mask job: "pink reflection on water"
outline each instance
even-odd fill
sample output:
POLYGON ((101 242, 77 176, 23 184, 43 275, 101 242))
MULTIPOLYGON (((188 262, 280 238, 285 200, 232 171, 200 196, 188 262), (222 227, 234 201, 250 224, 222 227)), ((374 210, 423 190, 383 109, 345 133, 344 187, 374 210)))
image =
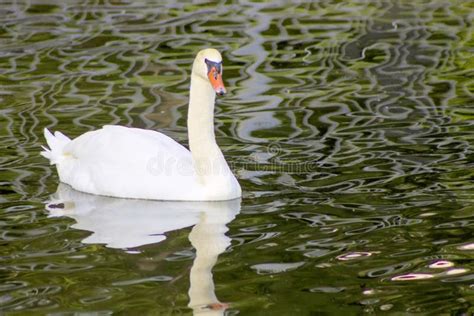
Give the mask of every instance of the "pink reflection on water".
POLYGON ((435 276, 431 274, 421 273, 411 273, 403 275, 393 277, 391 280, 394 281, 409 281, 416 280, 429 279, 434 277, 435 276))
POLYGON ((364 257, 368 257, 372 255, 372 253, 370 252, 351 252, 353 253, 344 254, 336 257, 338 260, 345 261, 357 259, 364 257))
POLYGON ((471 244, 466 244, 458 247, 458 249, 463 250, 474 250, 474 243, 469 243, 471 244))
POLYGON ((429 268, 435 269, 439 269, 453 267, 454 265, 454 263, 450 261, 444 260, 438 260, 440 261, 433 262, 433 263, 429 265, 429 268))

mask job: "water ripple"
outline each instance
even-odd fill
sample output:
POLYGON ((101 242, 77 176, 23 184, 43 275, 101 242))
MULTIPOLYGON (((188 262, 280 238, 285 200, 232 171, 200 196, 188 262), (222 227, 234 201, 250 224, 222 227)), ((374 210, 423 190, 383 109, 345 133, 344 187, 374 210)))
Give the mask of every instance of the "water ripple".
POLYGON ((189 266, 195 256, 186 238, 188 230, 172 232, 165 243, 121 251, 82 243, 89 233, 74 229, 72 218, 48 218, 42 204, 56 188, 57 174, 39 154, 43 127, 60 130, 73 137, 108 123, 160 130, 185 144, 189 72, 195 51, 212 45, 223 52, 228 96, 218 99, 216 109, 216 136, 244 189, 244 203, 239 217, 230 224, 231 247, 221 256, 215 270, 218 295, 232 301, 227 313, 255 314, 264 309, 272 314, 341 313, 354 314, 379 312, 441 314, 471 312, 472 270, 473 141, 472 5, 467 1, 350 1, 301 1, 290 4, 284 1, 163 2, 100 0, 62 1, 0 0, 0 139, 2 143, 0 194, 0 244, 5 248, 0 257, 0 310, 9 312, 64 313, 80 310, 89 313, 152 313, 175 314, 188 312, 185 291, 189 266))

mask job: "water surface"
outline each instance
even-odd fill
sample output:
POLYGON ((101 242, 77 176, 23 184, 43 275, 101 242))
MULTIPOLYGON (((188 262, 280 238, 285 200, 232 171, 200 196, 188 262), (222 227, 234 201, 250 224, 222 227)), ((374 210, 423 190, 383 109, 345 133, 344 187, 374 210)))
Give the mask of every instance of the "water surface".
POLYGON ((29 313, 59 315, 75 313, 178 314, 276 315, 417 313, 466 315, 474 312, 473 235, 474 185, 474 122, 473 5, 468 1, 381 1, 254 2, 250 1, 190 2, 0 0, 0 185, 1 195, 0 310, 12 315, 29 313), (186 144, 186 119, 190 66, 197 50, 213 46, 223 53, 228 94, 216 103, 216 136, 243 189, 244 196, 240 206, 184 206, 173 221, 175 206, 134 204, 86 197, 59 187, 56 171, 38 154, 44 142, 41 129, 48 127, 74 137, 108 123, 159 130, 186 144), (75 203, 77 213, 64 213, 44 206, 62 194, 75 203), (170 231, 153 225, 162 223, 164 217, 176 226, 170 231))

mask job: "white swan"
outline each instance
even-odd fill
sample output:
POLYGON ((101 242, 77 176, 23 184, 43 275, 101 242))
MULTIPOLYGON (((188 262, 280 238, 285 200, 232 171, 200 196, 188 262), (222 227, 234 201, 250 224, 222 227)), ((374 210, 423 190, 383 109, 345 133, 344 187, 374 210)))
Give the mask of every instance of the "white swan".
POLYGON ((46 128, 44 132, 49 147, 40 154, 49 159, 52 164, 56 164, 60 181, 68 184, 77 190, 98 195, 128 198, 163 200, 201 201, 230 200, 241 196, 241 188, 229 167, 215 140, 214 127, 214 106, 216 93, 221 95, 225 93, 222 77, 222 57, 216 49, 206 49, 199 52, 194 60, 191 77, 190 97, 188 113, 188 131, 190 151, 167 136, 155 131, 117 126, 105 126, 99 130, 88 132, 72 140, 57 131, 53 136, 46 128))

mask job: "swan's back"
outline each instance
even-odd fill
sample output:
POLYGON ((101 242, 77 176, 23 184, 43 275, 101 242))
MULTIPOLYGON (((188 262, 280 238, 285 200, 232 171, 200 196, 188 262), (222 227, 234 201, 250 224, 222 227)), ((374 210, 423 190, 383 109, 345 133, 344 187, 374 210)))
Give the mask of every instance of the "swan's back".
POLYGON ((112 125, 106 125, 101 129, 85 133, 72 141, 64 147, 64 151, 73 155, 77 158, 83 161, 96 161, 99 157, 101 163, 122 163, 127 165, 131 162, 138 160, 142 162, 159 157, 164 158, 186 159, 191 157, 189 151, 184 147, 169 137, 156 131, 112 125))
MULTIPOLYGON (((194 171, 191 154, 187 149, 170 138, 158 132, 147 130, 108 125, 99 130, 88 132, 63 145, 62 151, 52 147, 51 152, 56 154, 51 161, 57 164, 60 180, 78 190, 85 192, 109 196, 117 196, 133 198, 177 200, 195 200, 202 196, 201 188, 194 171), (182 198, 185 191, 187 196, 182 198), (60 152, 62 156, 58 157, 60 152)), ((48 141, 51 147, 53 142, 48 141)))

